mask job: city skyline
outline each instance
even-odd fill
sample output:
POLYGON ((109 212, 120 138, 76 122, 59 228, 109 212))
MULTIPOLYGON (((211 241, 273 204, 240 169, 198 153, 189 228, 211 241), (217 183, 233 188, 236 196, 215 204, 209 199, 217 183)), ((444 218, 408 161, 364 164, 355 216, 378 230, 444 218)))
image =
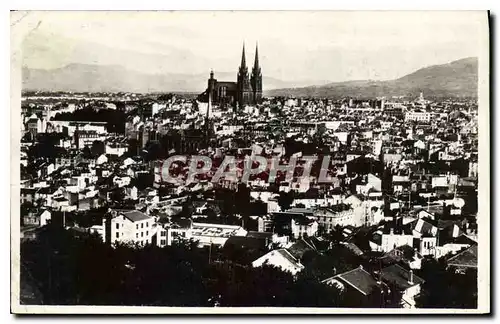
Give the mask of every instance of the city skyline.
POLYGON ((23 65, 30 68, 53 69, 73 63, 122 66, 127 69, 154 74, 171 73, 200 74, 212 70, 222 73, 233 71, 238 65, 240 52, 235 48, 241 48, 244 42, 248 47, 247 56, 253 57, 255 43, 261 50, 261 66, 265 68, 267 76, 284 80, 341 81, 369 79, 376 80, 388 80, 398 78, 426 66, 446 63, 462 58, 479 56, 479 46, 472 45, 480 41, 479 12, 377 12, 378 20, 366 18, 374 12, 310 12, 306 13, 284 12, 196 12, 94 12, 90 15, 84 12, 32 12, 26 16, 22 11, 12 17, 12 22, 22 21, 18 28, 22 28, 25 36, 20 45, 23 52, 23 65), (205 21, 194 26, 193 21, 205 21))
POLYGON ((489 12, 445 12, 251 11, 241 12, 65 11, 12 11, 11 16, 10 130, 11 180, 11 314, 34 313, 239 313, 297 313, 490 314, 490 215, 489 118, 490 83, 489 12))

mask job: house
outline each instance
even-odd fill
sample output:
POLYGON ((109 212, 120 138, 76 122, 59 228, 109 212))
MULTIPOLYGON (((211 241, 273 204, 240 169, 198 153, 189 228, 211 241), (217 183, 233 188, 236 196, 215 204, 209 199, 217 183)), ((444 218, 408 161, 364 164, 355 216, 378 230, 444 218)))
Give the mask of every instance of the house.
POLYGON ((448 268, 452 269, 457 273, 463 274, 469 269, 477 269, 477 257, 478 249, 477 251, 478 245, 474 245, 469 248, 448 259, 447 262, 448 268))
POLYGON ((266 218, 259 219, 259 231, 267 231, 271 230, 281 236, 288 236, 296 238, 300 238, 306 236, 312 236, 316 235, 318 228, 318 223, 315 219, 311 210, 300 208, 295 208, 285 212, 276 212, 271 215, 271 219, 266 221, 266 218))
POLYGON ((320 225, 327 233, 329 232, 338 225, 341 226, 360 226, 364 224, 365 220, 353 211, 355 210, 351 206, 344 204, 333 205, 335 206, 326 207, 322 207, 317 209, 315 215, 317 221, 320 225))
POLYGON ((424 256, 427 255, 432 255, 435 253, 435 249, 438 244, 437 237, 438 231, 438 227, 432 224, 424 219, 421 218, 409 224, 414 224, 413 231, 413 236, 419 240, 419 248, 420 254, 424 256))
POLYGON ((136 164, 136 161, 133 159, 129 157, 123 161, 122 167, 125 168, 131 165, 136 164))
POLYGON ((263 266, 264 265, 270 265, 278 268, 293 275, 295 275, 304 269, 304 267, 299 260, 294 257, 288 250, 284 249, 279 249, 268 252, 264 255, 251 263, 254 268, 263 266))
POLYGON ((380 301, 381 289, 381 284, 376 281, 371 274, 364 270, 362 266, 359 267, 323 280, 321 282, 327 285, 333 286, 340 290, 345 297, 343 298, 360 304, 348 306, 354 307, 373 306, 374 302, 376 303, 380 301))
POLYGON ((24 203, 31 203, 35 202, 35 195, 37 191, 37 189, 35 188, 21 188, 21 196, 20 198, 21 204, 24 203))
POLYGON ((96 165, 100 165, 108 162, 108 156, 107 158, 106 154, 101 154, 96 160, 96 165))
POLYGON ((136 186, 130 186, 132 187, 127 186, 126 188, 125 186, 125 196, 129 199, 133 200, 137 200, 138 198, 138 190, 136 186))
POLYGON ((78 200, 77 205, 78 210, 89 210, 95 208, 99 208, 101 205, 98 195, 97 195, 93 197, 88 197, 78 200))
POLYGON ((393 175, 392 180, 393 189, 394 193, 402 193, 410 189, 410 180, 409 176, 405 175, 393 175))
POLYGON ((203 214, 204 212, 208 207, 208 203, 204 201, 195 201, 193 202, 194 212, 196 214, 203 214))
POLYGON ((477 242, 468 236, 464 234, 458 225, 454 222, 449 222, 449 224, 442 225, 443 220, 440 224, 441 228, 439 234, 439 240, 434 257, 439 258, 447 254, 451 253, 456 254, 456 253, 468 248, 473 245, 477 245, 477 242))
POLYGON ((363 202, 360 195, 350 195, 344 200, 344 204, 349 205, 354 208, 357 207, 361 206, 363 202))
POLYGON ((156 242, 158 246, 162 247, 168 245, 168 246, 172 245, 175 241, 187 239, 188 235, 188 231, 190 231, 192 224, 192 220, 187 218, 181 218, 169 224, 159 228, 157 232, 157 238, 156 242))
POLYGON ((42 227, 48 224, 48 223, 51 219, 51 212, 48 210, 43 210, 41 213, 37 214, 32 214, 32 213, 23 216, 23 221, 25 226, 31 225, 32 226, 42 227))
POLYGON ((252 231, 248 231, 247 236, 248 237, 254 237, 263 240, 265 240, 266 244, 267 247, 271 247, 274 244, 278 244, 282 246, 284 246, 288 245, 289 241, 289 237, 285 236, 279 237, 276 233, 268 232, 252 231))
POLYGON ((300 239, 287 248, 287 251, 298 260, 301 261, 304 255, 309 252, 313 252, 313 253, 317 252, 315 247, 309 242, 305 239, 300 239))
POLYGON ((113 184, 114 184, 119 187, 123 187, 129 185, 131 181, 131 178, 128 176, 121 177, 117 176, 113 177, 113 184))
POLYGON ((414 148, 420 150, 425 150, 426 148, 426 143, 421 140, 417 140, 413 145, 414 148))
POLYGON ((405 113, 405 120, 406 122, 410 121, 429 122, 431 118, 431 113, 426 111, 416 110, 410 110, 405 113))
POLYGON ((432 213, 426 210, 421 209, 417 214, 419 219, 420 218, 428 218, 434 220, 435 220, 435 214, 432 213))
POLYGON ((318 230, 318 222, 309 218, 294 218, 291 222, 291 231, 294 238, 296 239, 304 237, 311 237, 316 235, 318 230))
POLYGON ((356 188, 356 192, 359 194, 367 195, 371 191, 375 191, 380 192, 382 189, 382 182, 380 178, 370 173, 365 176, 363 180, 363 184, 357 185, 356 188))
POLYGON ((402 292, 402 296, 403 306, 406 308, 415 308, 415 297, 420 293, 421 289, 421 285, 424 281, 423 279, 415 275, 412 270, 407 270, 399 265, 395 264, 382 269, 380 273, 381 279, 386 283, 398 289, 402 292))
POLYGON ((103 220, 103 226, 105 230, 104 241, 106 242, 113 243, 122 242, 127 243, 150 244, 155 231, 153 230, 154 218, 143 213, 143 212, 136 210, 112 210, 111 212, 112 218, 108 221, 105 217, 103 220))
POLYGON ((62 210, 70 206, 69 200, 64 197, 60 196, 62 197, 57 197, 52 199, 52 207, 55 209, 62 210))
POLYGON ((421 262, 423 258, 418 252, 417 250, 407 245, 403 245, 392 250, 386 253, 378 259, 385 265, 391 265, 397 263, 404 263, 408 265, 410 269, 421 269, 421 262))
POLYGON ((370 241, 369 242, 370 247, 372 251, 383 252, 388 252, 398 247, 405 245, 414 246, 414 238, 411 227, 407 226, 400 226, 392 224, 387 224, 381 227, 374 232, 370 241))

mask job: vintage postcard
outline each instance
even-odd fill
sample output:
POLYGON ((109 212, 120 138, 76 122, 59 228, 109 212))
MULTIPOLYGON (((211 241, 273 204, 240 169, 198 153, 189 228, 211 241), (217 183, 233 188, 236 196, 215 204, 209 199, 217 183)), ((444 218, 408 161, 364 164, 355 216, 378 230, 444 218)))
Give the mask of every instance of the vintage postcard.
POLYGON ((483 11, 15 11, 11 13, 12 208, 11 215, 11 312, 18 314, 90 313, 155 314, 185 313, 290 314, 294 313, 363 314, 490 313, 489 14, 483 11))

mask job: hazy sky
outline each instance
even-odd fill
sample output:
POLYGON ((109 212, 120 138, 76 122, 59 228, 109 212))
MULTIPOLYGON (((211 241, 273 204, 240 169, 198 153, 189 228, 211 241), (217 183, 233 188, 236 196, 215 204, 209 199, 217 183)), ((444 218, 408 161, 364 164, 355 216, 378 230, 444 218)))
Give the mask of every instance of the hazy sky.
POLYGON ((362 79, 390 79, 399 77, 425 66, 444 63, 470 56, 479 56, 479 42, 488 30, 484 29, 485 12, 356 12, 327 11, 319 12, 280 12, 276 11, 258 12, 62 12, 14 12, 10 20, 13 27, 23 31, 22 53, 24 65, 33 68, 56 68, 71 63, 114 64, 149 73, 208 73, 212 67, 215 71, 236 72, 240 61, 242 44, 246 44, 247 63, 250 69, 253 64, 255 45, 258 41, 261 67, 264 75, 286 80, 321 80, 338 81, 362 79))

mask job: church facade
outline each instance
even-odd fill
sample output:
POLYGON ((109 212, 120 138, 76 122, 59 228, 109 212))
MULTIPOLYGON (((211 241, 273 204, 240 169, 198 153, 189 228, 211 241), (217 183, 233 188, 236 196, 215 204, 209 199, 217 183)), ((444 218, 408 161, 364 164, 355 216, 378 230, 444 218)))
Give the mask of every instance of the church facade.
POLYGON ((243 107, 247 105, 254 105, 262 103, 262 72, 259 64, 258 51, 258 47, 256 47, 255 58, 254 65, 250 75, 246 64, 245 47, 243 46, 241 62, 238 72, 236 82, 220 81, 214 78, 214 72, 211 70, 207 88, 204 93, 201 94, 199 100, 207 103, 210 97, 213 104, 223 106, 243 107))

